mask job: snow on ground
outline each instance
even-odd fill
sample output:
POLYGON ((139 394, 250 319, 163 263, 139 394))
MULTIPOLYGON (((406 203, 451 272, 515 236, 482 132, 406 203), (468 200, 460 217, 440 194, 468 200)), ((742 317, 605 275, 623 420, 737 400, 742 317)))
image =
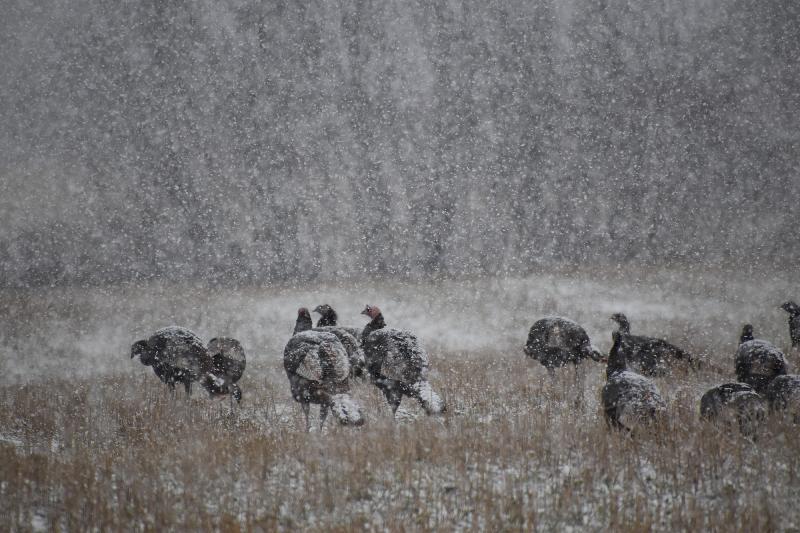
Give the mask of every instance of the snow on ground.
POLYGON ((796 510, 780 512, 798 497, 795 428, 776 423, 758 443, 701 424, 697 405, 703 391, 733 377, 732 360, 742 322, 753 322, 757 336, 788 346, 785 313, 776 307, 797 289, 796 281, 785 276, 725 276, 661 272, 645 276, 549 274, 520 279, 476 279, 421 283, 390 282, 332 286, 219 289, 151 286, 41 291, 1 295, 0 306, 4 327, 0 333, 0 456, 0 507, 31 529, 87 525, 81 506, 91 506, 99 527, 132 527, 125 513, 134 508, 136 528, 159 528, 179 520, 205 520, 224 530, 228 519, 248 529, 260 524, 269 531, 326 528, 399 529, 492 529, 510 524, 519 529, 603 530, 634 523, 653 530, 705 529, 725 523, 728 511, 748 516, 742 527, 790 529, 800 522, 796 510), (430 383, 448 405, 444 416, 427 417, 417 402, 406 398, 394 418, 376 387, 356 380, 351 391, 367 422, 361 429, 343 428, 331 422, 307 435, 303 415, 291 396, 280 359, 299 307, 332 303, 344 324, 363 325, 363 304, 379 304, 391 326, 417 332, 431 359, 430 383), (521 352, 529 326, 542 315, 566 315, 584 326, 600 351, 610 349, 611 312, 626 312, 635 332, 663 336, 714 361, 719 368, 658 379, 671 424, 660 434, 635 440, 610 434, 599 413, 599 391, 606 379, 603 365, 588 361, 577 369, 561 369, 553 378, 521 352), (130 359, 129 344, 168 324, 184 324, 206 340, 219 334, 241 339, 248 356, 241 407, 211 400, 199 389, 187 400, 171 397, 149 369, 130 359))

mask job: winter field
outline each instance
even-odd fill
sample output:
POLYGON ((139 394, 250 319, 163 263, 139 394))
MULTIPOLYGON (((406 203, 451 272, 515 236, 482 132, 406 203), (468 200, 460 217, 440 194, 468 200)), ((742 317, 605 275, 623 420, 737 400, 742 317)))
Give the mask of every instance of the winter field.
POLYGON ((710 387, 734 379, 732 359, 742 323, 752 322, 757 336, 772 341, 787 353, 792 373, 800 366, 797 354, 790 354, 786 315, 777 305, 799 293, 797 273, 712 271, 566 271, 516 279, 473 279, 430 283, 376 282, 309 287, 231 288, 143 285, 1 293, 0 308, 0 515, 9 530, 346 530, 777 531, 800 530, 800 442, 797 427, 773 416, 757 443, 698 420, 699 397, 710 387), (368 423, 362 428, 336 427, 330 418, 324 430, 306 433, 300 407, 292 400, 282 365, 282 351, 292 329, 297 307, 332 303, 344 324, 361 326, 367 321, 358 314, 366 302, 380 305, 389 325, 416 331, 431 355, 432 382, 449 402, 448 414, 428 419, 406 398, 395 420, 375 387, 357 382, 353 394, 364 404, 368 423), (608 431, 599 411, 599 391, 605 380, 604 365, 588 361, 576 372, 566 367, 551 379, 541 365, 524 357, 522 349, 529 326, 539 317, 558 313, 584 325, 597 348, 606 353, 611 345, 610 314, 625 311, 635 333, 665 337, 713 364, 698 373, 677 372, 656 381, 668 404, 669 420, 659 427, 633 437, 608 431), (242 406, 232 409, 227 400, 210 400, 198 386, 190 399, 172 399, 150 369, 129 358, 131 343, 168 324, 186 325, 206 340, 220 334, 241 339, 248 356, 242 406))

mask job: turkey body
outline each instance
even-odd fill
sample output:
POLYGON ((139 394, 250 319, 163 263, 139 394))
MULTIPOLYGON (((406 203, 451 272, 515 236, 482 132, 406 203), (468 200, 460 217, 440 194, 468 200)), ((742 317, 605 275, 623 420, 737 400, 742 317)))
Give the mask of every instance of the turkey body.
POLYGON ((600 355, 591 345, 589 337, 583 328, 574 321, 560 317, 545 317, 535 322, 530 330, 524 351, 526 355, 539 362, 549 370, 571 364, 578 365, 583 359, 590 358, 597 361, 601 359, 600 355))
POLYGON ((237 383, 243 375, 246 367, 246 357, 245 352, 240 342, 234 338, 218 337, 208 342, 207 351, 211 360, 211 368, 201 383, 208 393, 212 396, 217 396, 230 394, 232 398, 241 403, 242 393, 237 383))
POLYGON ((350 377, 362 377, 365 372, 365 357, 359 341, 349 330, 350 328, 346 328, 339 326, 317 326, 311 331, 316 331, 330 333, 336 336, 342 344, 347 353, 350 364, 350 377))
POLYGON ((773 345, 769 342, 753 338, 740 344, 735 355, 735 368, 738 381, 749 385, 759 394, 764 393, 770 382, 778 376, 786 374, 786 362, 783 354, 773 345))
POLYGON ((620 429, 633 429, 640 424, 654 419, 665 410, 665 404, 657 388, 653 382, 641 375, 631 371, 625 371, 616 373, 609 377, 602 391, 602 400, 606 419, 609 424, 620 429))
POLYGON ((644 423, 649 423, 664 413, 666 406, 658 389, 652 381, 641 375, 627 369, 625 342, 625 335, 614 331, 614 344, 609 355, 607 371, 607 380, 601 392, 601 398, 605 418, 609 426, 619 429, 632 430, 644 423))
POLYGON ((765 403, 763 398, 748 384, 738 383, 726 383, 708 390, 702 397, 700 403, 700 411, 701 417, 707 420, 738 426, 740 432, 746 436, 754 436, 757 432, 766 415, 765 403))
POLYGON ((139 341, 132 346, 132 357, 139 355, 142 363, 153 368, 154 373, 173 390, 176 384, 182 383, 186 390, 187 394, 191 394, 191 386, 193 382, 198 381, 211 369, 211 361, 208 356, 206 348, 200 338, 188 329, 177 326, 171 326, 157 331, 146 340, 139 341))
POLYGON ((427 414, 439 414, 445 411, 445 403, 433 389, 428 381, 429 362, 427 353, 420 344, 416 336, 407 331, 386 327, 382 314, 373 306, 367 306, 364 313, 370 312, 373 319, 363 330, 361 342, 364 350, 367 371, 373 384, 381 390, 395 414, 404 396, 414 397, 419 402, 427 414))
POLYGON ((627 317, 620 312, 611 317, 619 326, 618 331, 626 335, 626 359, 628 364, 637 368, 642 374, 650 376, 660 376, 666 374, 678 360, 689 364, 693 362, 693 357, 686 351, 662 339, 652 337, 635 335, 630 335, 630 327, 627 317))
POLYGON ((328 410, 332 411, 342 425, 361 425, 364 421, 360 407, 349 395, 350 362, 346 350, 335 334, 329 332, 306 330, 297 333, 289 340, 284 350, 284 365, 293 398, 300 403, 306 418, 306 424, 309 429, 309 404, 320 404, 320 428, 324 425, 328 410))
POLYGON ((800 375, 781 375, 774 378, 766 388, 765 395, 772 411, 777 412, 784 412, 793 418, 795 423, 800 422, 800 375))
POLYGON ((207 348, 198 336, 188 329, 177 326, 171 326, 157 331, 147 339, 135 342, 131 350, 131 357, 139 356, 142 364, 152 367, 155 374, 173 390, 178 382, 184 385, 187 395, 191 394, 192 383, 197 382, 212 396, 230 394, 233 399, 240 401, 242 396, 241 391, 236 382, 242 377, 246 362, 245 353, 238 340, 230 338, 222 338, 212 339, 207 348))

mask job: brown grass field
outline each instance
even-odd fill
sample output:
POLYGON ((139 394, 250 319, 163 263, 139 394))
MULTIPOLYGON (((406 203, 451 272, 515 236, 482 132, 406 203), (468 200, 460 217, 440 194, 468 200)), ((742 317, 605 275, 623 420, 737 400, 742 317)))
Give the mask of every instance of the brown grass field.
POLYGON ((446 397, 450 411, 440 418, 426 418, 414 403, 405 400, 395 420, 374 386, 355 383, 354 394, 365 407, 368 423, 362 428, 337 427, 330 418, 324 430, 307 433, 299 406, 292 401, 279 359, 297 306, 340 300, 349 289, 200 291, 114 289, 4 295, 0 404, 0 530, 49 530, 390 531, 800 531, 800 430, 783 418, 771 415, 757 441, 699 420, 697 402, 707 388, 734 379, 731 360, 741 320, 751 320, 783 349, 787 345, 785 323, 774 302, 795 285, 794 280, 769 277, 728 280, 652 276, 653 284, 622 290, 623 281, 606 278, 591 287, 567 277, 534 281, 441 283, 433 287, 366 288, 341 307, 355 309, 364 300, 386 302, 385 313, 395 309, 399 326, 419 329, 432 354, 433 383, 446 397), (538 314, 557 312, 581 320, 604 352, 610 344, 607 309, 627 309, 636 329, 680 342, 730 373, 677 371, 656 381, 668 404, 668 419, 660 426, 630 436, 607 429, 597 404, 605 367, 590 360, 577 373, 567 367, 550 379, 540 365, 522 356, 526 328, 538 314), (172 399, 150 370, 129 359, 126 347, 147 329, 166 322, 186 324, 204 335, 236 334, 248 350, 248 368, 242 382, 244 404, 232 409, 227 400, 209 400, 201 390, 172 399), (426 297, 458 309, 457 318, 439 326, 414 322, 414 315, 440 312, 426 297), (485 343, 441 334, 462 327, 466 335, 496 335, 485 343), (521 311, 503 327, 498 320, 510 307, 521 311), (397 296, 405 289, 414 294, 406 301, 397 296), (689 324, 687 313, 703 320, 689 324))

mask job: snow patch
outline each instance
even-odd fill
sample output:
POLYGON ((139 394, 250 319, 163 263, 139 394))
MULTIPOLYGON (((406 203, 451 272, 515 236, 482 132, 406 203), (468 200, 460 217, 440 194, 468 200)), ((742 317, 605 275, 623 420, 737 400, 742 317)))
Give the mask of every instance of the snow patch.
POLYGON ((353 425, 358 426, 364 424, 364 418, 361 406, 348 394, 337 394, 332 396, 332 404, 331 409, 333 413, 342 425, 353 425))
POLYGON ((425 381, 419 381, 410 387, 414 389, 424 408, 428 414, 440 414, 444 412, 445 408, 445 403, 441 397, 434 391, 429 382, 425 381))

